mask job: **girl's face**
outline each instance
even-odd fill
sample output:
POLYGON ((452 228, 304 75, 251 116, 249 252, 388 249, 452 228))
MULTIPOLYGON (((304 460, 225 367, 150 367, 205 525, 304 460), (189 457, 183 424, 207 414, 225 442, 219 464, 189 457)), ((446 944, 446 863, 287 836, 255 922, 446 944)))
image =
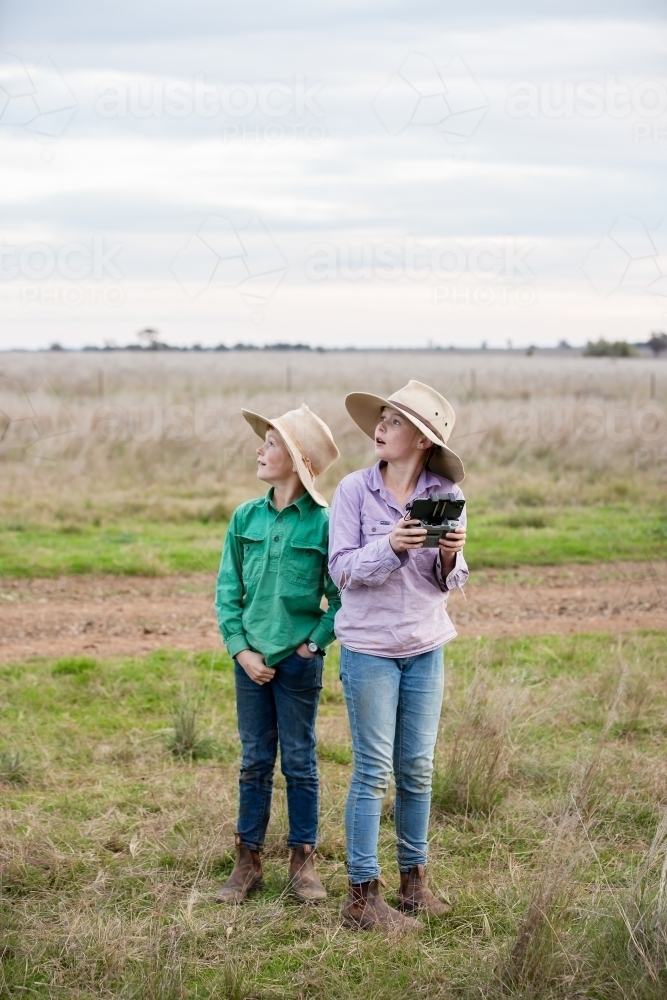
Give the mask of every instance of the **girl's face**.
POLYGON ((264 442, 256 449, 257 459, 257 476, 260 480, 272 483, 286 481, 297 473, 291 456, 285 445, 281 436, 274 428, 269 428, 266 433, 264 442))
POLYGON ((424 456, 433 443, 427 438, 398 410, 386 405, 381 412, 381 417, 375 431, 375 450, 376 458, 389 462, 400 462, 412 460, 418 452, 424 456))

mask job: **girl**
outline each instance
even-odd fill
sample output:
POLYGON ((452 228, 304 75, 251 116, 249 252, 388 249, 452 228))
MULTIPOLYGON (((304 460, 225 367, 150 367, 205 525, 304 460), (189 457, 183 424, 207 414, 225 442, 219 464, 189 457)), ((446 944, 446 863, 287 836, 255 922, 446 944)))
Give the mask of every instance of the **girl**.
POLYGON ((451 404, 433 389, 413 380, 386 400, 368 393, 351 393, 345 403, 352 418, 375 443, 376 464, 346 477, 337 488, 330 513, 329 572, 341 591, 342 606, 335 616, 335 633, 341 644, 341 677, 348 710, 354 753, 354 769, 346 810, 349 891, 344 910, 344 924, 357 929, 409 930, 419 924, 402 913, 421 911, 440 916, 447 909, 427 887, 425 877, 433 759, 444 688, 443 645, 457 635, 446 611, 447 592, 464 584, 469 573, 462 552, 466 536, 464 511, 459 528, 440 540, 438 549, 422 548, 426 533, 417 520, 405 520, 407 503, 436 491, 464 496, 455 484, 465 476, 461 461, 446 445, 456 419, 451 404), (395 818, 400 876, 398 910, 389 907, 380 893, 377 848, 382 803, 393 769, 396 787, 395 818))

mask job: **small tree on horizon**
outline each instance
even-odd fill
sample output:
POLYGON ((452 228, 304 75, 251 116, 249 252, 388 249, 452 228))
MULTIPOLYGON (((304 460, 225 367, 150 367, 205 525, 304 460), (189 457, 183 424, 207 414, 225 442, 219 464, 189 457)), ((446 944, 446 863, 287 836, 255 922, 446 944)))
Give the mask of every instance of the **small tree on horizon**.
POLYGON ((137 336, 141 341, 145 341, 148 348, 153 348, 157 344, 157 340, 159 333, 157 329, 148 327, 143 329, 138 332, 137 336))
POLYGON ((663 351, 667 351, 667 333, 663 332, 657 332, 653 331, 650 338, 647 343, 647 345, 655 357, 658 357, 663 351))

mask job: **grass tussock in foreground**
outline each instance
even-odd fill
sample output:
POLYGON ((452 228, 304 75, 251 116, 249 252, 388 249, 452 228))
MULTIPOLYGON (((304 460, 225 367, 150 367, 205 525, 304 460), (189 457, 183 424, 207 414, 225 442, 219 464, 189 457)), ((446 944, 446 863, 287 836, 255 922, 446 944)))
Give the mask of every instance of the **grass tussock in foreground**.
MULTIPOLYGON (((398 941, 341 930, 339 916, 346 885, 342 815, 350 768, 349 740, 334 651, 328 659, 321 709, 322 831, 318 866, 331 895, 327 904, 313 908, 296 906, 286 893, 286 816, 283 781, 279 775, 265 855, 266 888, 241 909, 220 908, 211 895, 231 869, 238 761, 231 664, 223 653, 189 655, 165 650, 139 659, 35 661, 0 668, 0 749, 3 810, 0 819, 0 996, 263 1000, 368 1000, 394 1000, 398 996, 463 1000, 516 997, 526 1000, 663 1000, 667 992, 667 879, 665 634, 599 636, 455 642, 447 653, 448 688, 436 765, 429 878, 453 903, 450 916, 423 924, 420 934, 398 941), (13 760, 20 759, 20 781, 13 778, 13 760)), ((381 829, 381 857, 390 900, 397 886, 390 802, 381 829)))

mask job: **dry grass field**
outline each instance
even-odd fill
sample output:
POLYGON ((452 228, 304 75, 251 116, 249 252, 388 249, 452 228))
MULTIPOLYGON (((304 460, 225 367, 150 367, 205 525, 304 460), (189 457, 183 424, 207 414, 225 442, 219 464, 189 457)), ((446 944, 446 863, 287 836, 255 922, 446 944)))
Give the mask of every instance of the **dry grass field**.
POLYGON ((560 506, 616 501, 638 490, 640 503, 660 497, 667 474, 667 363, 643 359, 606 359, 550 354, 431 352, 333 352, 238 351, 213 353, 119 352, 0 354, 0 410, 14 420, 2 419, 3 503, 19 494, 40 510, 67 502, 77 511, 84 501, 122 505, 123 498, 183 508, 184 514, 213 500, 232 504, 254 492, 254 437, 240 415, 241 405, 273 416, 305 401, 331 425, 343 458, 330 471, 322 487, 330 494, 338 479, 373 456, 369 443, 346 415, 343 403, 346 392, 361 389, 386 395, 412 377, 430 383, 444 392, 457 408, 454 439, 469 468, 467 492, 503 505, 560 506))
POLYGON ((452 442, 466 461, 468 507, 477 524, 468 548, 474 566, 491 566, 656 557, 666 541, 665 486, 667 479, 667 364, 641 359, 601 359, 576 356, 434 352, 248 352, 186 353, 155 352, 7 354, 0 356, 0 466, 2 473, 0 516, 6 529, 0 555, 5 575, 43 576, 86 571, 145 574, 205 570, 215 567, 221 536, 219 525, 237 502, 257 493, 254 436, 240 414, 241 405, 272 416, 305 401, 331 425, 343 455, 323 479, 321 490, 330 497, 339 478, 372 459, 372 446, 345 413, 343 398, 353 388, 387 394, 411 377, 434 383, 453 401, 458 415, 452 442))
MULTIPOLYGON (((0 354, 0 997, 165 1000, 395 1000, 398 996, 446 1000, 665 1000, 667 985, 667 365, 664 361, 458 352, 268 352, 0 354), (267 888, 238 910, 216 907, 211 896, 231 868, 238 757, 231 662, 220 646, 211 607, 213 581, 228 514, 236 503, 256 494, 253 436, 239 413, 242 405, 271 416, 305 401, 331 425, 343 455, 321 487, 329 497, 341 475, 372 460, 372 447, 345 414, 343 397, 354 388, 388 394, 411 377, 430 382, 452 399, 458 415, 453 444, 466 463, 471 577, 466 600, 451 602, 460 637, 446 649, 447 691, 438 748, 431 834, 431 880, 452 903, 450 915, 399 941, 344 931, 339 918, 346 881, 342 813, 352 757, 334 647, 329 654, 318 726, 323 816, 319 867, 331 896, 323 906, 299 908, 286 892, 284 783, 279 775, 266 855, 267 888)), ((382 827, 381 857, 391 899, 397 885, 389 798, 382 827)))

